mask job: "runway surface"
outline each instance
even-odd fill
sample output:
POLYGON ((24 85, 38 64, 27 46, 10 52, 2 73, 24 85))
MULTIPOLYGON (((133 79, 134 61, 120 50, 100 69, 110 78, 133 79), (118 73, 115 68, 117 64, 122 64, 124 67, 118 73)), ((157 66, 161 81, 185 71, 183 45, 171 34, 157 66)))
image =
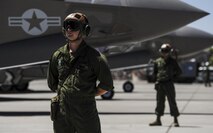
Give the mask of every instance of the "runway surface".
MULTIPOLYGON (((166 101, 166 107, 165 114, 162 118, 162 126, 150 127, 149 123, 155 120, 154 110, 156 105, 155 97, 156 93, 153 88, 154 84, 150 84, 145 81, 134 81, 135 88, 133 93, 124 93, 122 89, 122 85, 124 81, 114 81, 115 89, 115 94, 114 99, 109 101, 103 100, 99 97, 97 97, 97 105, 100 116, 102 129, 102 133, 181 133, 213 133, 213 87, 207 88, 202 84, 195 83, 191 84, 175 84, 177 95, 176 97, 178 106, 181 114, 179 118, 180 127, 173 127, 172 123, 174 119, 170 116, 168 103, 166 101)), ((56 94, 51 92, 50 93, 45 80, 38 80, 30 83, 30 91, 22 93, 14 93, 0 94, 0 133, 53 133, 52 124, 49 116, 50 104, 50 98, 56 94)))

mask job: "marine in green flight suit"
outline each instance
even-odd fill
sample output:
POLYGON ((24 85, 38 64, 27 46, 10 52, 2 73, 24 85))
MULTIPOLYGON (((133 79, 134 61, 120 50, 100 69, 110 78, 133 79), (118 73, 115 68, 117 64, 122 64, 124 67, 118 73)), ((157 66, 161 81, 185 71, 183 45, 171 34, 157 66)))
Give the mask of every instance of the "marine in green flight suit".
POLYGON ((164 116, 165 104, 165 97, 167 97, 169 103, 170 109, 170 113, 174 118, 174 124, 175 126, 179 126, 178 120, 177 117, 179 116, 179 112, 175 98, 176 96, 175 88, 173 82, 174 78, 180 75, 181 74, 181 70, 178 64, 175 59, 170 56, 171 46, 168 44, 163 44, 160 49, 161 57, 155 60, 154 65, 154 76, 156 81, 155 86, 155 88, 157 92, 157 106, 155 110, 156 116, 157 114, 157 118, 154 122, 150 123, 150 126, 157 126, 161 125, 161 121, 160 118, 163 114, 164 116))
POLYGON ((211 66, 213 66, 213 46, 212 46, 209 51, 210 54, 208 59, 210 67, 211 66))
POLYGON ((212 66, 213 68, 213 45, 209 50, 209 54, 207 56, 208 59, 207 60, 204 64, 205 67, 204 72, 204 83, 206 87, 211 87, 211 70, 210 70, 212 66))
POLYGON ((65 36, 68 40, 67 44, 57 50, 52 56, 50 60, 48 71, 48 85, 51 90, 58 92, 60 101, 60 110, 58 114, 57 119, 53 122, 54 132, 57 133, 101 133, 101 129, 100 122, 96 106, 95 96, 103 95, 108 91, 113 89, 113 82, 110 70, 107 63, 106 58, 96 50, 90 46, 86 44, 83 38, 84 35, 88 35, 89 29, 88 21, 85 15, 81 13, 72 13, 65 18, 63 28, 63 32, 65 36), (99 82, 97 85, 97 80, 99 82))

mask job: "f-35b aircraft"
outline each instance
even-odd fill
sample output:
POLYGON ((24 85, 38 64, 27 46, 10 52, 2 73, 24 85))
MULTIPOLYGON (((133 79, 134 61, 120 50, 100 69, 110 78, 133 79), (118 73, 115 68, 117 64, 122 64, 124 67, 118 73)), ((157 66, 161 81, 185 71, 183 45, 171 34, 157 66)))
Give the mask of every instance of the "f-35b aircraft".
POLYGON ((64 1, 60 0, 2 0, 0 3, 1 18, 0 25, 1 30, 0 43, 0 81, 2 90, 9 90, 14 87, 18 90, 25 90, 28 86, 29 81, 40 78, 46 77, 46 72, 48 60, 53 52, 59 47, 66 43, 61 31, 61 25, 65 16, 73 12, 84 12, 88 17, 92 31, 90 35, 87 39, 88 43, 96 48, 101 47, 106 47, 112 45, 121 45, 136 42, 141 42, 156 38, 169 33, 181 27, 207 15, 208 13, 177 0, 126 0, 75 0, 64 1))

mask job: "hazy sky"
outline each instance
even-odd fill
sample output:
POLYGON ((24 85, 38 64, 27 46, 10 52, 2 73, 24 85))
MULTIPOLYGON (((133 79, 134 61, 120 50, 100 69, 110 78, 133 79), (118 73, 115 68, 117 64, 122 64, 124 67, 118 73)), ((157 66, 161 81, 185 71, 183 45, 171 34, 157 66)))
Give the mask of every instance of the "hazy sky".
POLYGON ((198 20, 188 25, 189 26, 197 28, 210 33, 213 34, 213 0, 182 0, 182 1, 191 5, 198 8, 203 10, 211 14, 209 14, 209 15, 198 20))

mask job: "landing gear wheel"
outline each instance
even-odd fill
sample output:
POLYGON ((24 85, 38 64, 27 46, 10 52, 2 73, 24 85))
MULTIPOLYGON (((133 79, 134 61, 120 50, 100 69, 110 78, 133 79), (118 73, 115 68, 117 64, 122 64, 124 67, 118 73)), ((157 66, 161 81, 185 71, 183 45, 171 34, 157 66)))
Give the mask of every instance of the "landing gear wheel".
POLYGON ((105 100, 111 100, 112 99, 114 95, 114 91, 112 90, 110 91, 109 91, 103 95, 101 95, 102 99, 105 100))
POLYGON ((28 89, 29 83, 28 82, 26 83, 21 83, 16 85, 15 87, 17 91, 24 91, 28 89))
POLYGON ((132 92, 134 90, 134 86, 132 82, 128 81, 123 84, 123 88, 124 92, 132 92))
POLYGON ((13 86, 11 85, 1 85, 0 90, 3 92, 7 92, 11 90, 12 90, 13 86))

